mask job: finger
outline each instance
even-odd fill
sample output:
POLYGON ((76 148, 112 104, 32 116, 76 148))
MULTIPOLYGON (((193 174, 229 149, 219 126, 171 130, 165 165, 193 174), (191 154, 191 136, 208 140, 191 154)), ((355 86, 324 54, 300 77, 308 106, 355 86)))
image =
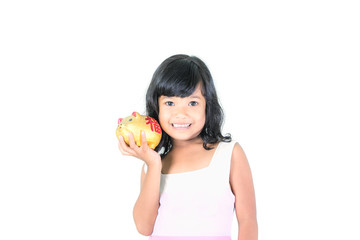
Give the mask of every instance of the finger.
POLYGON ((132 150, 138 149, 138 147, 135 142, 133 134, 131 132, 127 133, 129 134, 129 145, 132 150))
POLYGON ((126 151, 127 146, 125 142, 124 141, 123 137, 121 136, 119 136, 119 138, 118 147, 120 151, 123 155, 127 155, 129 154, 128 151, 126 151))
POLYGON ((146 136, 146 132, 145 131, 141 131, 141 146, 145 148, 148 147, 146 136))
POLYGON ((127 155, 134 155, 135 152, 127 145, 123 137, 121 136, 119 136, 119 150, 120 150, 122 154, 127 155))
POLYGON ((118 147, 122 155, 129 156, 130 156, 130 154, 122 149, 120 142, 118 143, 118 147))

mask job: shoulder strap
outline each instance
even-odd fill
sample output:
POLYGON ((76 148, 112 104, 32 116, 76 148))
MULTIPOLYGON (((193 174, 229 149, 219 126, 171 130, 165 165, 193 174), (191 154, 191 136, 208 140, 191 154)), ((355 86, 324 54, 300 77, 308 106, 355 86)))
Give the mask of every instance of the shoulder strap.
POLYGON ((219 173, 224 180, 228 181, 230 174, 231 159, 234 146, 236 142, 237 141, 233 141, 229 142, 220 142, 214 154, 211 165, 212 169, 218 176, 219 173))

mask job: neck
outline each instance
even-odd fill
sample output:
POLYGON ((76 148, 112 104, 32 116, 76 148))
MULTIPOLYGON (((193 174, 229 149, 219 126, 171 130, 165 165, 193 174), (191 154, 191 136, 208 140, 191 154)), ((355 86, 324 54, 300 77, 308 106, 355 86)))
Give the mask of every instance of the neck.
POLYGON ((203 146, 203 141, 201 137, 199 135, 199 137, 189 140, 174 140, 174 138, 172 142, 173 148, 186 148, 190 146, 199 145, 203 146))

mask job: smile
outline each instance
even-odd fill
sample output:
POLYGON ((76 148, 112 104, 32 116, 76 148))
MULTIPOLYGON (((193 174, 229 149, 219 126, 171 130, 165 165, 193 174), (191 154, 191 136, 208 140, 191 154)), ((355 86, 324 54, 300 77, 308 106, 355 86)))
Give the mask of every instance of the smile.
POLYGON ((176 128, 185 128, 190 126, 192 124, 188 123, 190 124, 177 124, 173 123, 172 126, 176 128))

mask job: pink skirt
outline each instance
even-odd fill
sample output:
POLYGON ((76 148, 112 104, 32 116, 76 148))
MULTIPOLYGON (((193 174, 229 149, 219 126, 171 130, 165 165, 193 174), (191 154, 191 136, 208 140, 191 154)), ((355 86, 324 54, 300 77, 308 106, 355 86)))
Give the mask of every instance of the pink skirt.
POLYGON ((150 236, 149 240, 231 240, 231 237, 229 236, 150 236))

